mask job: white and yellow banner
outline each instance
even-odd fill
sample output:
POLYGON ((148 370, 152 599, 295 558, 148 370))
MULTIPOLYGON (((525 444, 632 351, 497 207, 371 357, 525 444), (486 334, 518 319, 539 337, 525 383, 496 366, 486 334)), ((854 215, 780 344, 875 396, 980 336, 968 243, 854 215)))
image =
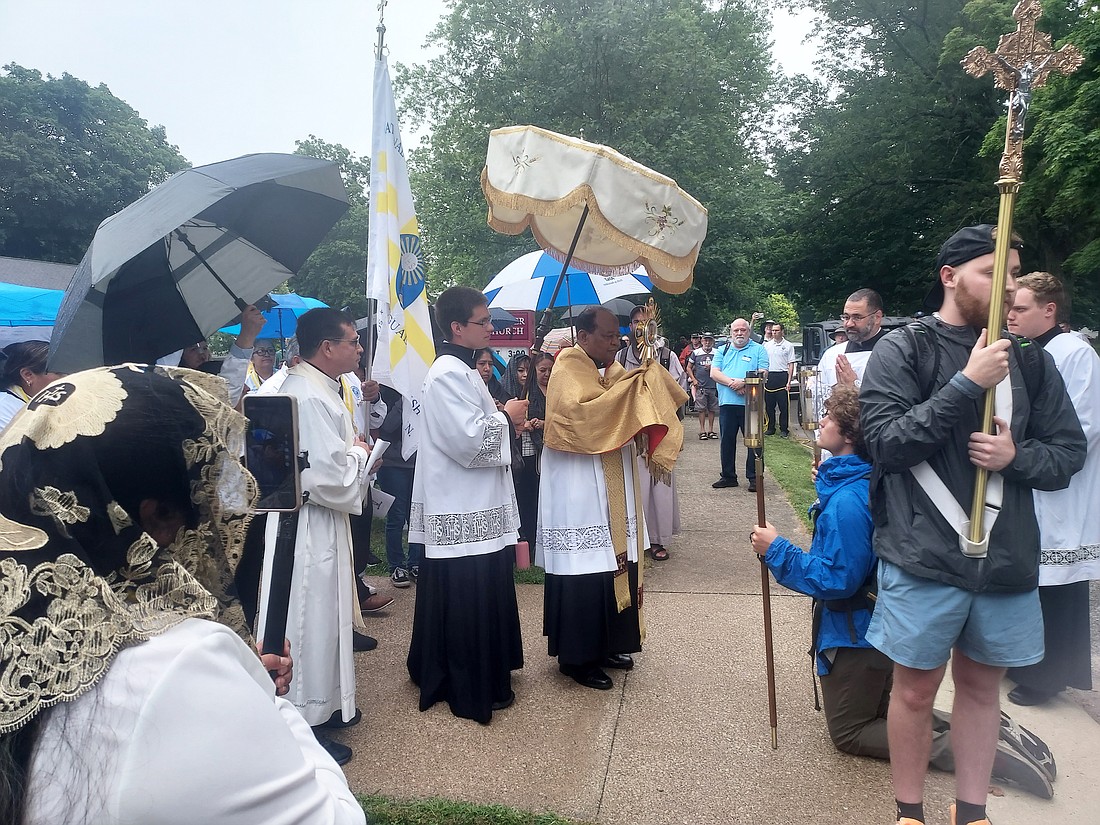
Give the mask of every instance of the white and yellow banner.
POLYGON ((435 355, 428 310, 425 268, 420 243, 419 230, 409 183, 387 61, 384 57, 376 62, 374 78, 372 150, 370 188, 371 209, 367 269, 368 296, 377 300, 378 342, 371 376, 400 392, 404 401, 402 455, 407 459, 417 448, 422 414, 420 405, 423 381, 435 355))

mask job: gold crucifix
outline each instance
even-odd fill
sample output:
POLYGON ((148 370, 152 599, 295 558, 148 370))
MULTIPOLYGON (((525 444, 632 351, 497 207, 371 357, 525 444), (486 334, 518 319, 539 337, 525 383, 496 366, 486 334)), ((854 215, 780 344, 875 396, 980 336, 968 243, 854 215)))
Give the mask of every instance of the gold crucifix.
MULTIPOLYGON (((964 69, 975 78, 993 71, 996 86, 1009 92, 1005 149, 999 167, 1000 178, 996 182, 1000 195, 987 327, 987 341, 990 345, 999 339, 1004 321, 1004 307, 1015 198, 1018 193, 1022 176, 1024 123, 1032 91, 1046 82, 1050 73, 1055 70, 1070 74, 1079 68, 1084 59, 1077 48, 1068 44, 1057 51, 1052 50, 1050 35, 1037 31, 1036 26, 1041 16, 1039 0, 1020 0, 1012 12, 1018 23, 1016 31, 1002 36, 994 53, 981 46, 972 49, 962 61, 964 69)), ((976 472, 970 522, 967 527, 968 545, 964 552, 974 557, 984 557, 988 535, 984 527, 988 471, 979 467, 976 472)), ((991 433, 995 398, 993 390, 986 390, 981 425, 981 432, 991 433)))
POLYGON ((1013 16, 1018 22, 1017 30, 1000 37, 996 52, 989 52, 983 45, 973 48, 962 61, 962 66, 971 76, 980 77, 992 70, 996 87, 1009 91, 1008 122, 1005 149, 999 169, 1002 178, 1018 182, 1022 176, 1022 149, 1024 125, 1032 91, 1045 84, 1050 73, 1055 70, 1068 74, 1078 70, 1084 58, 1075 46, 1068 44, 1055 52, 1052 48, 1050 35, 1036 30, 1041 13, 1039 0, 1021 0, 1014 9, 1013 16))

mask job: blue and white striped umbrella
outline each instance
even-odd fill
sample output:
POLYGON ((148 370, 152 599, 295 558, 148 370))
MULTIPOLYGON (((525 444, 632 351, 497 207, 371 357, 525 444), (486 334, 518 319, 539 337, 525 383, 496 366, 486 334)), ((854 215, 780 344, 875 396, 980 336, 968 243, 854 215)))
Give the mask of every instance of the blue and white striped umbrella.
MULTIPOLYGON (((522 256, 505 267, 482 292, 487 296, 491 308, 542 310, 547 308, 557 278, 561 271, 561 262, 542 251, 536 251, 522 256)), ((553 306, 558 307, 599 304, 617 297, 652 293, 652 284, 641 265, 637 270, 628 274, 612 276, 595 275, 570 267, 553 306)))

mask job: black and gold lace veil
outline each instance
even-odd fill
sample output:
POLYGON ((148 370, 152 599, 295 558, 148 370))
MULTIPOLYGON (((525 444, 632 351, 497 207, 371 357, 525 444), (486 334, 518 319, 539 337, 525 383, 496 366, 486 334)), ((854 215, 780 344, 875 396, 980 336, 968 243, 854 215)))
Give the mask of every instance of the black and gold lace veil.
POLYGON ((0 436, 0 734, 21 728, 42 709, 80 696, 101 678, 120 649, 143 641, 192 616, 217 619, 249 638, 245 620, 233 593, 233 578, 256 494, 255 482, 241 464, 245 418, 230 408, 223 380, 190 370, 124 365, 90 370, 59 379, 33 397, 0 436), (186 521, 171 545, 162 548, 136 523, 137 505, 146 498, 169 503, 186 521))

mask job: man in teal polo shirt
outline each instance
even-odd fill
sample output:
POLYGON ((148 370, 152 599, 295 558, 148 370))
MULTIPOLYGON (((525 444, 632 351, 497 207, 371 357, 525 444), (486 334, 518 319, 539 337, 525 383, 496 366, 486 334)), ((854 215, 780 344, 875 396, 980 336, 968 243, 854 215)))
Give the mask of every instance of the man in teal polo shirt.
MULTIPOLYGON (((769 366, 768 355, 763 346, 751 340, 749 324, 744 318, 738 318, 731 325, 731 340, 717 352, 711 366, 711 376, 715 381, 718 389, 721 463, 721 477, 711 486, 715 488, 737 487, 736 454, 738 433, 744 431, 746 407, 745 377, 760 370, 767 370, 769 366)), ((755 450, 747 449, 746 476, 749 482, 748 492, 756 492, 755 450)))

